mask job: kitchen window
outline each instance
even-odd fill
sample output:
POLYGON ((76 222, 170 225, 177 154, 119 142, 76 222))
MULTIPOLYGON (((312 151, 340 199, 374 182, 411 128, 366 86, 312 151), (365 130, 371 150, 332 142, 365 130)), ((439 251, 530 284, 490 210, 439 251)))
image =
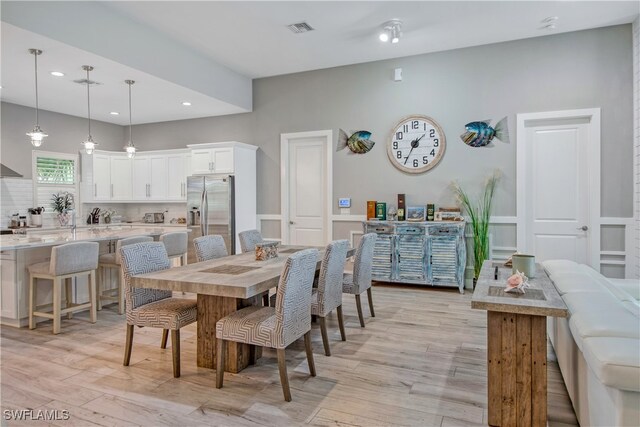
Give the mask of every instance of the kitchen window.
POLYGON ((34 207, 42 206, 46 208, 46 212, 52 213, 51 200, 53 194, 67 192, 73 195, 74 199, 74 206, 77 210, 79 206, 78 196, 79 192, 78 187, 78 155, 72 154, 38 151, 34 150, 32 155, 33 163, 33 167, 32 171, 34 192, 33 197, 34 203, 34 207))

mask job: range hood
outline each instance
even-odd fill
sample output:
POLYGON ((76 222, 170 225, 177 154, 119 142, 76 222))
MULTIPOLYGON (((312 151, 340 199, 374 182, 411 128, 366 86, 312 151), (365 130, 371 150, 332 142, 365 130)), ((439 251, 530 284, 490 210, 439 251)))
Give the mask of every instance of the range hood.
POLYGON ((24 176, 11 169, 3 164, 0 163, 0 178, 21 178, 24 176))

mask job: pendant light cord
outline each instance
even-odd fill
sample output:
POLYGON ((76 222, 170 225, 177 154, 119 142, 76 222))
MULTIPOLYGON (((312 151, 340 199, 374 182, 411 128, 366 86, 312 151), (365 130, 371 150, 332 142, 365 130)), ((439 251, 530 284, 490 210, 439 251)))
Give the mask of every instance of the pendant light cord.
POLYGON ((35 67, 35 90, 36 112, 36 125, 38 128, 39 124, 39 108, 38 87, 38 64, 37 59, 38 53, 36 52, 34 53, 35 67))
POLYGON ((90 104, 90 85, 91 83, 89 77, 89 71, 88 67, 86 71, 87 73, 87 97, 88 117, 88 130, 89 138, 91 135, 91 125, 90 104))
POLYGON ((131 89, 132 83, 128 83, 129 91, 129 144, 132 145, 132 108, 131 93, 131 89))

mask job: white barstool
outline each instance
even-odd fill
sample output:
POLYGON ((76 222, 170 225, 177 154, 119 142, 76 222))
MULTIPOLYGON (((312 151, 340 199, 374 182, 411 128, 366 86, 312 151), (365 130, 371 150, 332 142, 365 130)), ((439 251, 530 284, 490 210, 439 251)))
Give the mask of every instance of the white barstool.
POLYGON ((97 309, 102 310, 102 301, 118 301, 118 313, 122 315, 125 310, 125 298, 124 287, 122 277, 120 248, 128 245, 153 241, 153 238, 148 236, 137 236, 123 239, 117 241, 115 253, 104 254, 99 256, 98 272, 97 309), (107 269, 113 269, 117 270, 117 286, 112 289, 104 290, 105 276, 107 269))
POLYGON ((95 277, 98 264, 99 244, 94 242, 76 242, 53 247, 50 261, 35 264, 28 266, 29 276, 29 329, 36 329, 35 317, 41 317, 53 319, 53 334, 60 333, 61 316, 66 313, 70 319, 73 312, 90 309, 90 323, 95 323, 97 319, 96 310, 96 281, 95 277), (46 279, 52 281, 53 289, 53 312, 36 312, 36 279, 46 279), (81 304, 72 303, 71 292, 71 278, 88 275, 89 295, 89 302, 81 304), (62 291, 62 280, 65 280, 66 294, 66 307, 61 309, 62 291))
POLYGON ((180 266, 187 265, 188 237, 187 232, 172 232, 170 233, 166 233, 160 236, 160 240, 165 246, 168 256, 171 261, 177 258, 180 262, 180 266))

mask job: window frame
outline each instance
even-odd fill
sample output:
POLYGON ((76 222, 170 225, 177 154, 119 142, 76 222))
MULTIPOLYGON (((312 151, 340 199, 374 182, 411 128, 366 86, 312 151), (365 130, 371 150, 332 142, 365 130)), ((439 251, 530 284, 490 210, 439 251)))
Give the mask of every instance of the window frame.
MULTIPOLYGON (((77 154, 55 152, 36 150, 32 150, 32 167, 33 207, 38 206, 38 190, 40 186, 45 187, 49 185, 53 186, 54 184, 39 183, 38 181, 37 158, 49 158, 61 160, 70 160, 74 161, 74 183, 73 187, 74 205, 74 209, 78 212, 80 205, 80 174, 79 166, 80 156, 77 154)), ((49 203, 45 207, 45 214, 54 214, 49 203)), ((57 184, 61 186, 65 184, 57 184)))

